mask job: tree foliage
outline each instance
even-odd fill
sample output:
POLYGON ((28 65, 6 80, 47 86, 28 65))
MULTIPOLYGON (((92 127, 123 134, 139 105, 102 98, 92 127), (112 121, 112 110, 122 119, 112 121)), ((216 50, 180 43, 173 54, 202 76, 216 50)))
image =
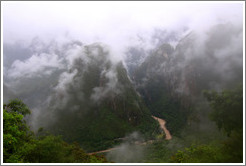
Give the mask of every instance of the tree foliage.
POLYGON ((225 155, 227 155, 225 162, 242 162, 243 160, 243 87, 240 83, 235 89, 231 90, 225 90, 220 93, 214 92, 216 91, 208 92, 203 93, 210 103, 210 105, 213 110, 211 113, 211 119, 216 122, 217 125, 219 129, 222 129, 226 133, 229 138, 225 141, 223 142, 223 146, 222 150, 225 155))
POLYGON ((52 135, 45 135, 39 136, 34 134, 27 125, 23 119, 25 115, 30 113, 30 111, 26 105, 20 100, 12 100, 8 105, 4 105, 3 116, 3 162, 6 163, 70 163, 77 162, 81 163, 102 162, 107 162, 104 156, 89 155, 84 152, 77 143, 69 144, 63 141, 61 137, 52 135))
POLYGON ((211 91, 204 91, 204 95, 209 102, 212 109, 210 116, 211 120, 215 122, 219 129, 224 131, 227 136, 228 136, 226 140, 222 141, 218 141, 219 146, 211 145, 199 145, 188 147, 183 150, 179 150, 176 154, 172 156, 171 160, 172 162, 183 163, 183 162, 206 163, 210 162, 214 163, 218 162, 231 163, 238 163, 243 162, 243 91, 242 86, 239 86, 234 89, 230 90, 225 90, 221 92, 211 91))
POLYGON ((171 162, 182 163, 212 163, 223 162, 223 155, 218 151, 220 150, 218 147, 209 145, 193 145, 190 147, 186 148, 183 150, 178 150, 178 151, 175 155, 171 157, 171 162))
POLYGON ((8 109, 14 112, 16 112, 23 115, 24 116, 31 113, 30 109, 19 99, 15 99, 11 100, 9 104, 5 105, 4 104, 4 109, 7 109, 8 111, 8 109))
POLYGON ((242 86, 239 86, 233 90, 225 90, 220 93, 213 91, 209 91, 211 92, 205 91, 203 95, 207 98, 210 103, 210 105, 213 110, 211 113, 211 119, 217 123, 218 128, 224 130, 228 135, 229 136, 230 135, 232 131, 238 131, 242 130, 243 126, 243 91, 242 86))
POLYGON ((14 154, 25 142, 29 142, 31 138, 32 134, 32 133, 27 125, 23 119, 24 115, 28 114, 30 112, 26 105, 21 101, 17 99, 13 100, 9 103, 10 104, 4 105, 3 114, 3 144, 4 148, 3 151, 4 161, 7 161, 13 153, 14 154))

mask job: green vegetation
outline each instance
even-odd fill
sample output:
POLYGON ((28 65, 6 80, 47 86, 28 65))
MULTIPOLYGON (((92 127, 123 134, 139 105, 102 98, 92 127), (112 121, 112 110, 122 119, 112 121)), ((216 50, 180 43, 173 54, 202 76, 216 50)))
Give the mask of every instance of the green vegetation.
POLYGON ((218 147, 209 145, 193 145, 190 147, 184 149, 186 150, 178 150, 178 151, 175 155, 171 157, 171 162, 180 163, 211 163, 224 162, 223 159, 223 155, 218 147))
POLYGON ((176 148, 169 148, 169 145, 170 141, 173 142, 175 141, 171 140, 169 141, 169 142, 165 140, 159 140, 157 141, 156 141, 152 144, 147 145, 146 149, 147 147, 146 153, 142 161, 140 162, 149 163, 168 163, 169 161, 169 159, 176 148))
POLYGON ((190 114, 192 110, 191 108, 182 104, 182 98, 173 95, 167 84, 165 84, 165 80, 164 79, 160 79, 159 76, 151 76, 154 78, 152 78, 147 81, 146 80, 145 86, 138 89, 143 96, 143 98, 147 106, 153 115, 166 120, 167 123, 167 127, 172 134, 173 135, 180 136, 180 133, 187 123, 187 119, 190 114))
MULTIPOLYGON (((126 70, 122 62, 117 63, 110 60, 109 51, 99 44, 85 45, 83 54, 74 59, 72 64, 68 71, 64 70, 64 75, 56 74, 56 78, 49 77, 49 81, 56 85, 47 105, 43 107, 36 126, 44 126, 36 134, 32 132, 25 121, 31 112, 27 106, 20 100, 16 99, 3 106, 3 158, 4 162, 11 163, 25 162, 30 163, 63 163, 84 162, 88 163, 107 162, 104 156, 89 155, 85 152, 93 152, 116 147, 112 152, 104 152, 110 160, 117 162, 176 163, 239 163, 243 161, 243 89, 241 85, 232 90, 236 82, 242 82, 242 69, 240 65, 232 67, 232 72, 225 79, 217 69, 224 60, 216 59, 216 43, 206 48, 208 56, 195 56, 199 50, 192 51, 195 34, 191 33, 174 48, 168 44, 163 44, 155 50, 150 51, 150 55, 140 65, 132 68, 132 77, 133 83, 129 78, 126 70), (172 136, 172 140, 165 140, 165 135, 162 131, 157 121, 153 119, 151 115, 164 119, 167 127, 172 136), (141 133, 132 139, 126 137, 134 132, 141 133), (212 87, 228 89, 220 92, 213 91, 212 87), (57 82, 59 75, 65 77, 57 82), (52 135, 45 131, 49 131, 52 135)), ((41 95, 44 100, 50 92, 46 87, 45 79, 39 82, 39 77, 24 86, 21 98, 25 99, 40 100, 33 92, 36 86, 36 81, 40 83, 38 91, 48 91, 41 95)), ((209 45, 214 39, 210 38, 205 45, 209 45)), ((31 106, 35 106, 35 101, 31 106)))
POLYGON ((211 120, 215 121, 219 129, 222 129, 229 137, 232 131, 235 131, 240 132, 243 128, 243 91, 242 84, 235 89, 233 90, 226 90, 220 93, 218 93, 214 91, 209 92, 207 91, 204 92, 205 97, 207 98, 213 111, 210 116, 211 120))
POLYGON ((148 104, 151 111, 152 111, 153 115, 155 115, 166 120, 167 122, 166 126, 171 133, 176 136, 180 136, 180 133, 187 123, 187 118, 189 115, 190 111, 189 109, 184 107, 181 103, 181 99, 176 99, 169 94, 168 90, 161 90, 161 96, 157 99, 148 104))
POLYGON ((223 149, 223 153, 228 156, 227 157, 227 162, 242 162, 243 160, 243 87, 242 85, 238 85, 235 89, 222 91, 221 93, 213 92, 205 92, 205 95, 210 102, 211 108, 212 106, 213 111, 211 114, 211 119, 216 122, 218 128, 222 130, 227 134, 228 138, 224 143, 223 149))
POLYGON ((77 143, 69 144, 63 141, 61 137, 45 134, 39 134, 40 136, 34 135, 34 134, 27 125, 25 121, 23 120, 24 116, 30 114, 31 111, 28 108, 21 100, 15 99, 8 104, 3 106, 3 162, 6 163, 69 163, 76 162, 80 163, 103 162, 108 162, 103 156, 89 155, 84 152, 77 143))
MULTIPOLYGON (((75 83, 68 86, 67 89, 68 103, 61 108, 54 108, 52 111, 56 117, 54 123, 48 124, 45 128, 56 135, 62 135, 64 140, 71 143, 74 141, 78 142, 86 152, 92 152, 106 149, 114 146, 120 143, 119 139, 135 131, 138 131, 142 133, 147 140, 154 136, 155 129, 158 128, 158 124, 151 116, 150 112, 145 105, 141 98, 137 93, 127 75, 127 72, 122 63, 112 64, 106 57, 97 58, 90 54, 87 54, 91 61, 87 69, 81 67, 83 63, 81 59, 77 60, 75 67, 78 72, 74 77, 75 83), (112 84, 110 79, 114 79, 117 80, 113 88, 108 84, 112 84), (106 73, 114 73, 109 78, 106 73), (93 94, 97 99, 92 98, 93 94), (77 110, 72 107, 77 106, 77 110), (80 97, 82 93, 82 100, 80 97)), ((57 103, 57 98, 54 98, 54 103, 57 103)))
POLYGON ((172 162, 187 162, 191 163, 193 162, 197 163, 210 162, 217 163, 215 162, 234 163, 238 163, 243 162, 243 101, 243 93, 242 86, 239 86, 233 90, 225 90, 220 93, 213 91, 205 91, 204 95, 208 100, 212 109, 210 116, 211 120, 215 121, 219 129, 224 131, 228 138, 224 141, 217 140, 217 146, 213 144, 201 145, 194 145, 183 150, 179 150, 171 159, 172 162))
POLYGON ((183 95, 176 92, 178 88, 178 80, 181 76, 182 71, 178 71, 170 70, 173 66, 173 59, 176 55, 173 55, 174 49, 170 44, 163 44, 152 52, 145 60, 136 70, 133 77, 138 91, 142 96, 145 103, 152 114, 153 115, 165 119, 167 123, 167 127, 172 134, 179 137, 182 130, 187 124, 187 120, 192 110, 186 96, 181 96, 183 95))

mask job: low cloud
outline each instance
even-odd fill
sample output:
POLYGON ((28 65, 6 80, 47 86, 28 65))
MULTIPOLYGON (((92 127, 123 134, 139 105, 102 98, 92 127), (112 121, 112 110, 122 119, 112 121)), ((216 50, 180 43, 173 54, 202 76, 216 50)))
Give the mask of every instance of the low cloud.
POLYGON ((117 74, 115 70, 115 68, 111 68, 108 70, 103 70, 100 75, 100 84, 102 84, 101 86, 93 88, 93 93, 91 95, 91 99, 95 101, 96 102, 103 98, 108 96, 111 95, 119 94, 120 92, 120 90, 118 80, 117 74), (103 81, 107 80, 106 81, 106 82, 103 81))
POLYGON ((61 69, 65 68, 64 67, 64 66, 58 56, 59 55, 42 53, 43 54, 36 54, 32 56, 28 59, 24 61, 17 60, 13 62, 13 63, 9 71, 8 72, 8 76, 17 79, 15 78, 26 77, 30 78, 33 77, 41 77, 45 75, 51 75, 54 70, 61 69))
POLYGON ((119 163, 132 163, 141 161, 141 159, 143 159, 145 152, 145 147, 142 145, 137 144, 144 141, 143 138, 140 133, 136 132, 132 132, 134 133, 129 134, 121 144, 113 148, 115 149, 111 151, 105 156, 107 157, 109 161, 111 161, 119 163))

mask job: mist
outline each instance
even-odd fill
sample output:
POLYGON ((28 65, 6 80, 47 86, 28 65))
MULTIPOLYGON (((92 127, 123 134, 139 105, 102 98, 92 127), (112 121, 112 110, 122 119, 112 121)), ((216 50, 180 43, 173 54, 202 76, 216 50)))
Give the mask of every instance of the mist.
POLYGON ((112 161, 114 161, 120 163, 132 163, 141 161, 141 159, 143 159, 146 150, 144 146, 137 145, 137 143, 142 143, 144 142, 143 138, 140 133, 136 132, 133 132, 125 137, 123 142, 119 145, 114 147, 115 149, 111 151, 107 154, 107 158, 112 161))
MULTIPOLYGON (((19 98, 30 107, 32 113, 27 121, 35 132, 41 127, 49 129, 56 134, 65 134, 64 138, 71 142, 75 140, 87 141, 83 140, 80 135, 72 136, 72 134, 87 131, 88 116, 92 118, 104 118, 103 114, 107 107, 110 111, 110 116, 107 120, 118 117, 132 124, 139 124, 138 114, 142 116, 146 110, 151 112, 148 102, 157 99, 147 96, 152 93, 151 85, 162 85, 167 84, 169 89, 163 93, 170 92, 172 97, 181 98, 184 104, 195 103, 193 108, 200 109, 202 113, 208 108, 208 104, 202 96, 202 90, 214 90, 221 91, 243 81, 243 56, 244 44, 243 37, 244 33, 243 6, 241 2, 165 2, 157 1, 131 2, 125 1, 107 2, 1 2, 2 16, 3 53, 2 57, 3 63, 3 100, 6 104, 10 99, 19 98), (79 127, 70 129, 69 125, 79 127)), ((147 153, 146 147, 135 145, 132 141, 143 141, 143 137, 138 131, 133 133, 128 126, 116 128, 106 121, 108 125, 117 133, 119 129, 125 132, 110 135, 112 138, 105 137, 105 139, 115 139, 128 135, 127 140, 116 146, 116 150, 107 153, 107 158, 116 162, 137 162, 142 160, 147 153)), ((217 131, 216 125, 200 113, 201 123, 190 123, 196 126, 194 130, 202 132, 217 131)), ((124 123, 116 120, 115 125, 124 123)), ((107 134, 100 131, 100 135, 107 134)), ((149 124, 153 123, 150 117, 149 124)))
MULTIPOLYGON (((61 2, 57 3, 53 2, 5 2, 2 4, 3 22, 3 38, 4 50, 3 55, 4 59, 4 77, 7 75, 12 78, 16 78, 20 76, 28 77, 43 75, 49 75, 56 69, 65 68, 62 65, 62 56, 72 59, 77 48, 69 48, 70 51, 61 49, 65 43, 73 41, 79 41, 85 44, 89 44, 97 42, 104 43, 109 46, 112 53, 112 59, 119 60, 125 60, 127 50, 131 47, 142 48, 145 52, 153 49, 160 43, 166 42, 170 43, 175 47, 180 39, 192 31, 198 32, 200 44, 206 40, 206 34, 208 29, 218 24, 229 23, 236 27, 241 27, 243 22, 242 13, 242 7, 240 3, 213 3, 205 2, 201 3, 187 2, 121 2, 61 2), (19 48, 17 53, 11 54, 9 53, 18 46, 25 52, 21 52, 19 48), (61 55, 63 50, 67 51, 67 55, 61 55), (12 50, 8 51, 7 48, 12 46, 12 50), (170 34, 176 34, 170 37, 170 34)), ((201 50, 198 46, 196 50, 201 50)), ((224 54, 222 50, 220 54, 224 54)))

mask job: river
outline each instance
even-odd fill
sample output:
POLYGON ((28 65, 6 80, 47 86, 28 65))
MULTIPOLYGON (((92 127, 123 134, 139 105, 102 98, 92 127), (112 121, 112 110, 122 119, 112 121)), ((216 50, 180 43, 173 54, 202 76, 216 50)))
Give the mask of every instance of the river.
MULTIPOLYGON (((169 131, 166 127, 166 125, 165 127, 166 122, 165 120, 154 116, 151 117, 158 121, 161 129, 163 129, 164 132, 166 136, 166 138, 164 139, 168 140, 172 139, 172 137, 169 131)), ((108 149, 99 151, 90 153, 87 153, 90 155, 95 154, 108 152, 114 150, 118 148, 110 148, 108 149)), ((149 141, 139 144, 141 145, 145 145, 147 143, 153 143, 153 140, 149 140, 149 141)))
POLYGON ((154 119, 158 121, 160 126, 163 130, 166 136, 166 138, 164 139, 168 140, 172 139, 172 137, 169 131, 168 129, 167 131, 166 125, 165 127, 166 121, 165 120, 154 116, 152 116, 154 119))

